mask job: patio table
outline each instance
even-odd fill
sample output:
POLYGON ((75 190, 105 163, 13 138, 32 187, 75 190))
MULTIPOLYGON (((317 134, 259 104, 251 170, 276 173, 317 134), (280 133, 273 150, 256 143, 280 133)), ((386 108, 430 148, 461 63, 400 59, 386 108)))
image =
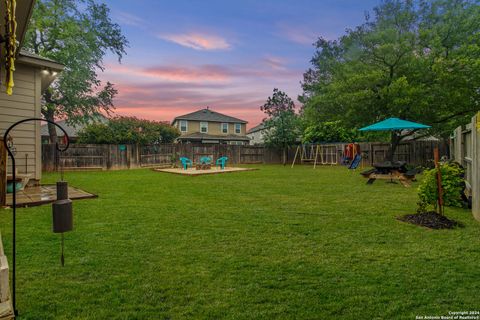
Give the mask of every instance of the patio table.
POLYGON ((374 168, 361 173, 364 177, 368 179, 367 184, 372 184, 378 179, 385 180, 389 180, 389 182, 394 183, 398 181, 406 187, 411 187, 411 182, 415 180, 415 170, 408 170, 406 166, 406 162, 402 161, 393 162, 387 161, 380 163, 375 163, 373 166, 374 168))

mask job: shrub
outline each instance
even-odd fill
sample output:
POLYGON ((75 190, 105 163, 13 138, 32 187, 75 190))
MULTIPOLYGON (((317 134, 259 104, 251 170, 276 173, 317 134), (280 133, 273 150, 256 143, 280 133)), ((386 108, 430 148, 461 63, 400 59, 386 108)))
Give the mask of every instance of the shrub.
MULTIPOLYGON (((442 178, 443 197, 444 205, 449 206, 462 207, 461 194, 463 190, 463 179, 464 169, 457 164, 453 163, 444 163, 439 165, 442 178)), ((418 204, 418 211, 422 211, 424 212, 430 207, 436 208, 437 206, 438 193, 437 180, 437 168, 426 170, 423 172, 424 177, 418 189, 418 193, 420 200, 418 204)))
POLYGON ((180 134, 179 130, 167 123, 140 119, 133 117, 117 117, 108 121, 108 123, 95 123, 87 126, 83 131, 79 133, 78 142, 81 143, 104 144, 140 144, 169 143, 174 141, 180 134))

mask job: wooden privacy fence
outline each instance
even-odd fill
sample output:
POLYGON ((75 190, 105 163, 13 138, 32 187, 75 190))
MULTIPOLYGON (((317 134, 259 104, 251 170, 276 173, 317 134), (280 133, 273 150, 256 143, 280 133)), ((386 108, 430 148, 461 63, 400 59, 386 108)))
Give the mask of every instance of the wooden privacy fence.
MULTIPOLYGON (((403 161, 415 166, 430 166, 433 159, 433 149, 438 146, 441 156, 449 156, 449 146, 447 142, 435 141, 409 141, 399 145, 395 153, 394 161, 403 161)), ((365 166, 371 166, 375 163, 381 162, 386 159, 390 146, 391 145, 387 143, 369 142, 367 143, 359 143, 362 156, 362 164, 365 166)), ((322 144, 318 154, 317 165, 322 164, 340 164, 342 159, 343 153, 347 144, 345 143, 338 143, 334 144, 322 144)), ((288 153, 288 162, 292 164, 297 147, 291 147, 288 153)), ((307 157, 313 158, 312 152, 316 152, 310 146, 306 146, 307 157)), ((296 163, 300 163, 298 155, 296 163)))
MULTIPOLYGON (((163 144, 140 146, 142 145, 92 145, 74 144, 70 146, 68 150, 57 154, 55 145, 45 144, 42 151, 42 166, 44 171, 55 171, 57 163, 62 165, 65 170, 107 170, 124 169, 159 166, 169 166, 174 162, 178 163, 179 157, 187 157, 196 162, 203 156, 209 156, 216 159, 222 156, 228 156, 230 164, 253 164, 260 163, 273 164, 282 162, 282 151, 261 146, 243 146, 219 144, 163 144)), ((402 144, 397 149, 395 160, 401 160, 413 165, 426 166, 433 158, 433 148, 439 146, 441 155, 449 155, 448 144, 434 141, 416 141, 402 144)), ((382 162, 388 153, 389 143, 359 143, 364 160, 362 164, 369 166, 376 162, 382 162)), ((334 160, 325 162, 329 164, 340 164, 346 143, 321 145, 328 148, 329 157, 334 160)), ((287 162, 292 163, 297 146, 291 146, 287 153, 287 162)))
POLYGON ((64 170, 105 170, 126 169, 159 166, 169 166, 174 162, 178 162, 180 157, 187 157, 196 162, 203 156, 209 156, 216 159, 222 156, 228 156, 230 164, 264 163, 267 158, 271 164, 279 161, 279 157, 275 155, 276 151, 264 147, 254 146, 245 146, 210 144, 169 144, 147 145, 143 146, 139 145, 107 145, 73 144, 64 152, 57 153, 56 149, 54 144, 44 144, 42 147, 42 167, 44 171, 56 171, 57 165, 61 165, 64 170))
POLYGON ((472 212, 475 218, 480 221, 480 112, 472 118, 470 123, 463 127, 459 127, 455 130, 451 140, 452 158, 457 162, 463 165, 466 171, 465 174, 465 178, 471 186, 472 192, 472 212))

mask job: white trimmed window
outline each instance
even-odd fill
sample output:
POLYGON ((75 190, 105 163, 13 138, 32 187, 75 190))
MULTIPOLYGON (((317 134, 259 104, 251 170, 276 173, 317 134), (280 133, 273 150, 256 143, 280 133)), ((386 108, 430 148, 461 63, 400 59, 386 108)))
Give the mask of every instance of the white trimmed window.
POLYGON ((224 133, 228 133, 229 128, 228 123, 221 123, 221 132, 224 133))
POLYGON ((241 124, 239 123, 235 123, 235 132, 236 134, 240 134, 241 132, 241 124))
POLYGON ((208 122, 200 122, 200 132, 203 133, 208 133, 208 122))
POLYGON ((187 120, 180 120, 180 124, 179 122, 180 127, 180 131, 183 132, 187 132, 188 130, 188 124, 187 120))

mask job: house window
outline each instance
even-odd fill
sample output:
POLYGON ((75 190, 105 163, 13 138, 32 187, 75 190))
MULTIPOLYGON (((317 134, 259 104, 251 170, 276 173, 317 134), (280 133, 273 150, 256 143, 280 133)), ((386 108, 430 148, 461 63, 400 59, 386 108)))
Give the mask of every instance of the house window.
POLYGON ((183 132, 187 132, 188 130, 188 124, 186 120, 180 120, 180 131, 183 132))
POLYGON ((228 133, 228 123, 222 123, 221 126, 221 132, 224 133, 228 133))
POLYGON ((241 132, 241 125, 240 123, 236 123, 235 126, 235 132, 236 134, 240 134, 241 132))
POLYGON ((200 132, 203 133, 207 133, 208 131, 208 122, 200 122, 200 132))

